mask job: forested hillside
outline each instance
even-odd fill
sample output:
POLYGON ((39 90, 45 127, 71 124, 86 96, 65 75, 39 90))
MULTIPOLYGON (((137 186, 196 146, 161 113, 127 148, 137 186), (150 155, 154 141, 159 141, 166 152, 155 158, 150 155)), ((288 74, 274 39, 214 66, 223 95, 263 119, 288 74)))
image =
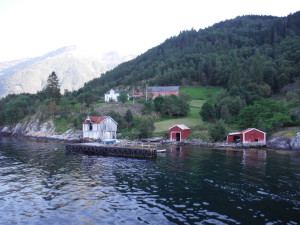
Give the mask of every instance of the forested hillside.
MULTIPOLYGON (((199 116, 205 121, 215 123, 220 120, 224 123, 242 129, 250 126, 270 132, 285 126, 296 126, 300 124, 300 89, 299 85, 300 73, 300 11, 285 17, 261 16, 243 16, 218 23, 208 28, 199 30, 182 31, 179 35, 170 38, 160 45, 149 50, 143 54, 132 60, 121 64, 114 69, 85 84, 83 88, 73 92, 66 92, 63 96, 55 97, 49 95, 47 86, 42 91, 34 95, 10 95, 0 101, 0 125, 16 122, 31 114, 38 112, 42 119, 58 115, 68 123, 72 123, 75 127, 80 124, 86 113, 93 113, 92 103, 101 101, 103 94, 111 88, 123 88, 137 90, 151 85, 208 86, 221 86, 227 90, 211 102, 206 102, 203 106, 199 116), (291 88, 282 94, 281 89, 289 84, 291 88), (246 120, 251 115, 252 120, 246 120), (278 98, 273 100, 275 94, 278 98)), ((146 102, 147 109, 152 109, 151 103, 146 102)), ((145 110, 150 114, 152 110, 145 110)))
POLYGON ((132 61, 120 65, 115 69, 108 72, 103 76, 88 83, 87 86, 100 91, 101 92, 106 91, 108 87, 125 86, 138 86, 139 82, 144 80, 150 85, 204 85, 231 87, 232 86, 244 86, 248 90, 267 96, 271 94, 269 88, 274 93, 278 92, 286 84, 293 81, 300 76, 300 12, 281 18, 269 16, 244 16, 218 23, 208 28, 197 31, 196 30, 184 31, 177 36, 170 38, 160 45, 149 50, 132 61))

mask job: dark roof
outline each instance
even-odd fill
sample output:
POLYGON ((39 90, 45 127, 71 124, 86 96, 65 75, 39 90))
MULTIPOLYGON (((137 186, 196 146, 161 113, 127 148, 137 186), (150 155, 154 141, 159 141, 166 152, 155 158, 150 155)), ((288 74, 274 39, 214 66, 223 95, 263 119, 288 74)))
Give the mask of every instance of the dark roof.
POLYGON ((151 86, 147 88, 147 91, 150 92, 160 92, 171 91, 169 92, 173 91, 171 92, 175 91, 179 91, 179 86, 151 86))

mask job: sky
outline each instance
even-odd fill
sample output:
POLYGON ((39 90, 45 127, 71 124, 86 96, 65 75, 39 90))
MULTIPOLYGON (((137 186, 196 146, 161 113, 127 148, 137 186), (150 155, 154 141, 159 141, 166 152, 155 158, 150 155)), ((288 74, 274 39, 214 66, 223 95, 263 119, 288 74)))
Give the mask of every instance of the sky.
POLYGON ((111 51, 117 51, 123 54, 141 54, 162 43, 168 38, 178 35, 180 31, 194 29, 199 30, 213 25, 218 22, 244 15, 262 15, 285 16, 300 10, 300 1, 296 0, 274 1, 262 0, 138 0, 0 0, 0 62, 16 59, 39 56, 65 46, 75 45, 94 53, 101 53, 111 51))

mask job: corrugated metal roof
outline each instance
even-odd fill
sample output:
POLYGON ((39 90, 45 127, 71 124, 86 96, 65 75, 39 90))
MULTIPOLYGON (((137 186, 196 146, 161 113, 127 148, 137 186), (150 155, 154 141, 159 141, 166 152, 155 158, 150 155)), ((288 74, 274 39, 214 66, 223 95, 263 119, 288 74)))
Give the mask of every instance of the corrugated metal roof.
POLYGON ((178 124, 176 125, 175 125, 169 128, 169 130, 176 126, 177 126, 181 129, 183 130, 190 129, 190 128, 183 124, 178 124))
POLYGON ((227 134, 229 135, 235 135, 242 134, 242 132, 234 132, 232 133, 227 134))
POLYGON ((246 133, 252 130, 256 130, 263 133, 266 133, 262 131, 255 128, 249 128, 244 130, 240 133, 246 133))
POLYGON ((262 131, 255 128, 248 128, 240 132, 235 132, 227 134, 230 135, 236 135, 246 133, 252 130, 256 130, 263 133, 266 133, 262 131))
POLYGON ((147 91, 150 92, 160 92, 171 91, 169 92, 173 91, 171 92, 175 91, 179 91, 179 86, 151 86, 147 88, 147 91))

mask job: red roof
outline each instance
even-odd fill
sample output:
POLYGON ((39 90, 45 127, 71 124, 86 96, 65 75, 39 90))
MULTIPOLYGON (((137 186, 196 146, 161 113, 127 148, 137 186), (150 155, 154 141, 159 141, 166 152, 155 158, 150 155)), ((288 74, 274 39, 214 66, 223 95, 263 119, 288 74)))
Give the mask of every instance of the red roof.
POLYGON ((109 117, 105 116, 101 117, 95 116, 88 116, 87 119, 82 123, 84 124, 88 124, 88 121, 92 121, 90 122, 95 123, 97 124, 100 123, 106 119, 107 118, 109 117))
POLYGON ((132 95, 139 96, 143 94, 143 92, 134 92, 134 94, 132 95))

